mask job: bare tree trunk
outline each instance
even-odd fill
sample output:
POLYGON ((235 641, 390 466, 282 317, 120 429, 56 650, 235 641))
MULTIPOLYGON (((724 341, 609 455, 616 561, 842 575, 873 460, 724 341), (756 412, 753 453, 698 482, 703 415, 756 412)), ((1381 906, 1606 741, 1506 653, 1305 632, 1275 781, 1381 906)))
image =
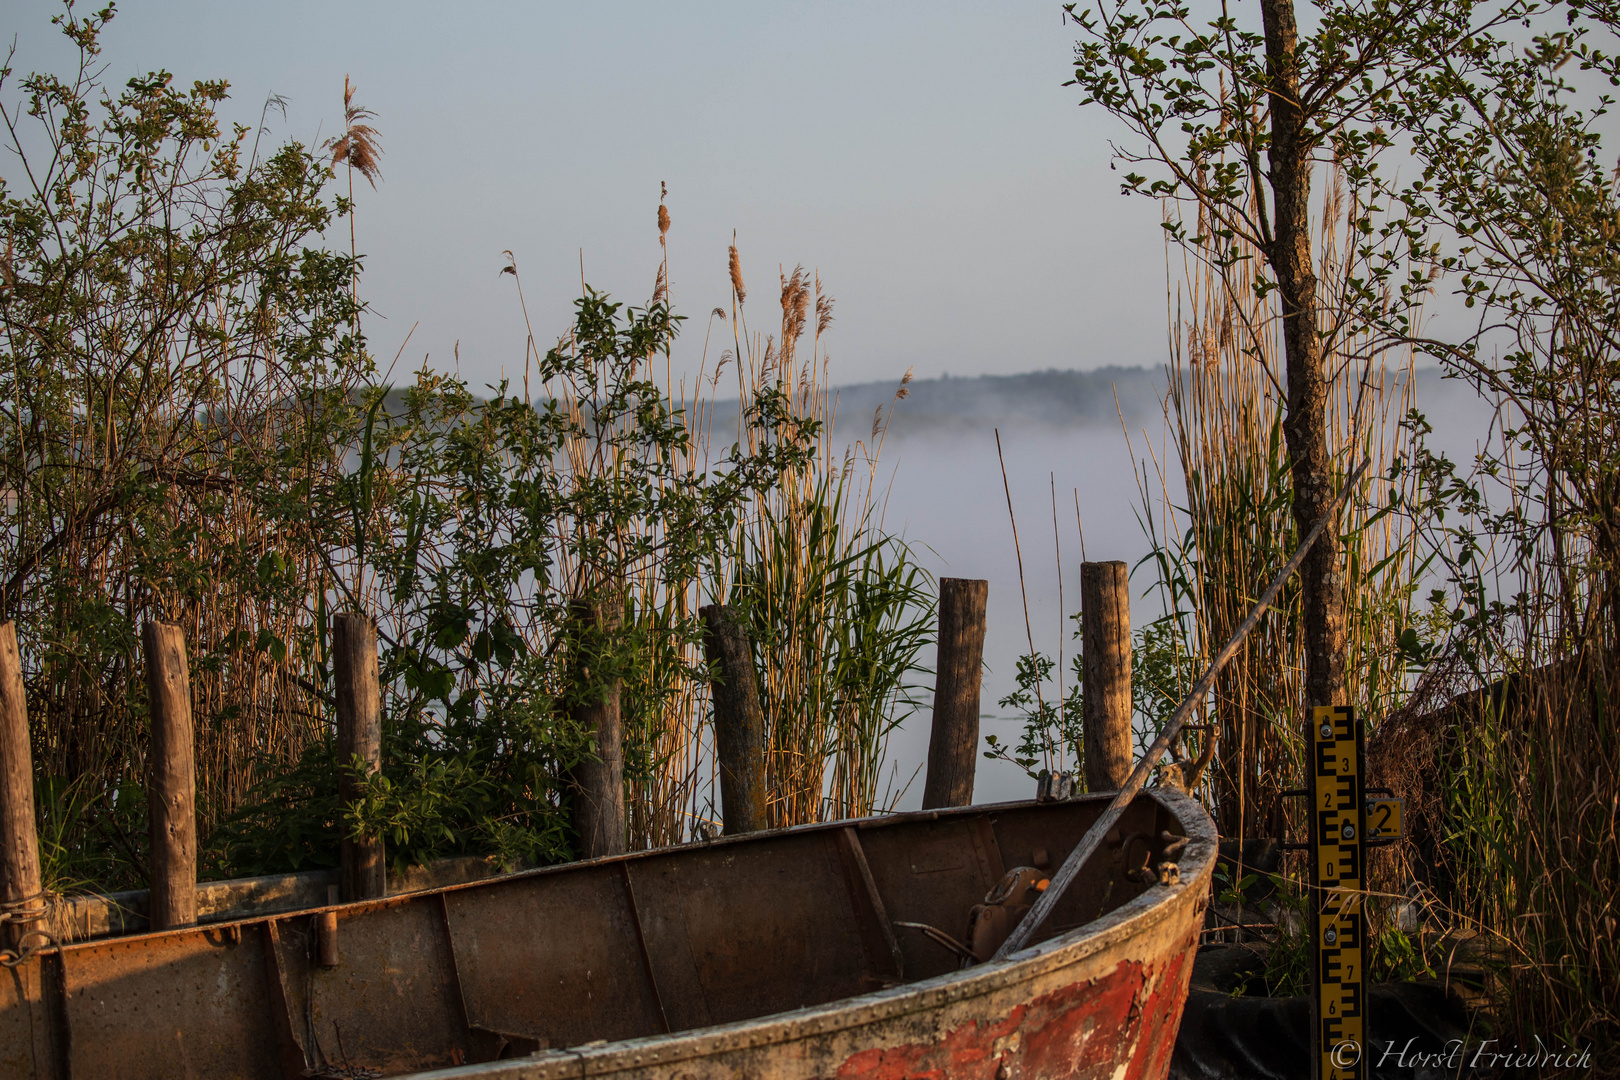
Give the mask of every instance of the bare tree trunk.
MULTIPOLYGON (((1270 78, 1271 141, 1268 150, 1275 223, 1269 258, 1283 306, 1288 398, 1285 432, 1293 483, 1293 516, 1302 537, 1325 512, 1332 497, 1332 464, 1327 446, 1325 423, 1326 393, 1321 342, 1316 315, 1316 280, 1313 269, 1310 212, 1312 153, 1316 141, 1300 108, 1300 75, 1297 54, 1298 36, 1293 0, 1261 0, 1270 78)), ((1339 543, 1335 529, 1325 529, 1301 568, 1302 628, 1306 640, 1306 707, 1345 703, 1345 619, 1339 543)))
MULTIPOLYGON (((1287 370, 1288 404, 1284 427, 1293 484, 1292 509, 1298 534, 1303 538, 1331 504, 1331 476, 1325 426, 1326 393, 1321 338, 1318 330, 1309 209, 1313 144, 1300 103, 1298 37, 1293 0, 1261 0, 1270 84, 1271 140, 1268 151, 1275 223, 1268 259, 1275 276, 1284 315, 1283 332, 1287 370)), ((1299 569, 1305 657, 1305 698, 1300 725, 1308 729, 1314 707, 1344 704, 1345 653, 1344 608, 1337 527, 1325 527, 1299 569)), ((1321 1032, 1320 1000, 1311 995, 1311 1016, 1317 1050, 1326 1044, 1321 1032)), ((1320 931, 1313 931, 1310 968, 1313 983, 1321 977, 1317 949, 1320 931)), ((1321 918, 1323 900, 1315 887, 1310 890, 1313 922, 1321 918)), ((1312 1078, 1323 1078, 1320 1053, 1312 1053, 1312 1078)), ((1304 746, 1315 745, 1307 731, 1304 746)))

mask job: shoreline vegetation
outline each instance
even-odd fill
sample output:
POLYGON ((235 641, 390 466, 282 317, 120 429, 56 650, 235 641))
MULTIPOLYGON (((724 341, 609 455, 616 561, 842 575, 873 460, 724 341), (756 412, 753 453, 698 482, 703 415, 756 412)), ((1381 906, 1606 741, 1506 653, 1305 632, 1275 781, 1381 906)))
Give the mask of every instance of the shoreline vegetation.
MULTIPOLYGON (((880 774, 887 737, 914 706, 915 659, 932 634, 933 584, 883 525, 876 464, 884 431, 834 449, 824 343, 834 304, 817 277, 797 268, 748 300, 741 253, 730 249, 731 306, 711 312, 700 371, 691 387, 671 377, 671 348, 686 318, 670 309, 664 200, 647 238, 657 280, 646 302, 633 308, 582 285, 573 320, 553 346, 514 341, 522 382, 480 397, 459 378, 431 370, 385 385, 361 329, 364 306, 352 172, 376 185, 380 137, 351 83, 343 89, 347 131, 319 149, 290 141, 266 154, 260 133, 217 123, 225 82, 181 88, 163 71, 113 90, 98 84, 99 34, 111 10, 81 17, 70 5, 56 21, 80 53, 77 72, 0 78, 13 152, 33 167, 5 187, 1 446, 8 511, 0 556, 0 616, 16 623, 27 691, 45 886, 53 892, 138 887, 147 876, 148 707, 138 644, 142 624, 158 619, 180 627, 191 661, 200 875, 212 878, 334 865, 341 836, 382 836, 395 867, 462 853, 543 864, 576 856, 574 769, 604 753, 580 714, 616 695, 624 761, 627 846, 679 843, 718 820, 700 606, 723 602, 748 625, 768 716, 767 818, 776 826, 862 814, 893 804, 910 778, 880 774), (356 799, 339 803, 333 715, 332 621, 351 610, 377 622, 384 723, 380 771, 355 776, 356 799), (707 406, 722 385, 744 404, 724 421, 707 406)), ((510 252, 497 284, 525 311, 518 261, 510 252)))

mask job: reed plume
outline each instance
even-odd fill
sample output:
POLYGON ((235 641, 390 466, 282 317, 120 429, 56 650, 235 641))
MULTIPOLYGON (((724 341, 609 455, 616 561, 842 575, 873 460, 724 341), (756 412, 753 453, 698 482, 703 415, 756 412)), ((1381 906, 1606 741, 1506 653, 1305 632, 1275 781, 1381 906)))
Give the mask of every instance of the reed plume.
MULTIPOLYGON (((721 359, 737 361, 744 408, 775 395, 789 418, 778 437, 810 439, 812 458, 779 474, 778 483, 737 527, 727 564, 715 585, 715 596, 747 613, 767 722, 768 821, 775 827, 867 814, 893 805, 905 785, 882 786, 889 734, 915 706, 908 675, 932 628, 932 584, 901 542, 883 533, 876 460, 885 427, 880 409, 870 438, 839 454, 829 437, 837 404, 827 385, 827 359, 820 336, 831 323, 832 299, 800 265, 790 274, 781 274, 781 335, 749 335, 740 312, 732 319, 737 345, 721 359), (796 344, 812 325, 816 336, 802 364, 792 364, 796 344), (816 287, 814 324, 810 320, 812 281, 816 287)), ((734 292, 743 293, 736 247, 729 252, 734 292)), ((748 451, 759 449, 756 428, 739 432, 748 451)))
MULTIPOLYGON (((374 188, 380 176, 380 159, 382 152, 379 132, 364 121, 377 118, 374 112, 354 103, 355 89, 347 75, 345 79, 344 104, 345 128, 343 133, 328 142, 334 166, 342 162, 350 171, 358 171, 374 188)), ((352 200, 352 179, 349 193, 352 200)))
POLYGON ((737 304, 742 306, 746 297, 746 291, 740 266, 740 260, 737 247, 734 242, 729 248, 729 266, 730 278, 737 304))
POLYGON ((797 345, 804 332, 809 308, 809 283, 800 264, 790 277, 782 275, 781 303, 783 314, 781 333, 781 364, 784 371, 790 369, 793 363, 797 345))

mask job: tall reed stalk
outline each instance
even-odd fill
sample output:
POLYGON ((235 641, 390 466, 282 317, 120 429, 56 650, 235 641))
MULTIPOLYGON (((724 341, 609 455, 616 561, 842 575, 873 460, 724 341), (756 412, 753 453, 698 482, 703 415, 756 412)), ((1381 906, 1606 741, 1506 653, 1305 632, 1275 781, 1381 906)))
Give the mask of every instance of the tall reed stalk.
MULTIPOLYGON (((542 861, 567 856, 568 770, 597 749, 571 719, 574 705, 618 680, 624 726, 629 842, 637 847, 680 843, 716 816, 718 798, 698 607, 705 601, 729 603, 748 616, 767 706, 771 821, 779 825, 869 812, 883 805, 880 778, 885 741, 911 701, 905 678, 931 627, 931 599, 905 545, 880 533, 872 502, 877 457, 862 444, 841 461, 829 447, 832 414, 818 342, 831 323, 831 299, 818 291, 812 356, 795 362, 811 299, 803 271, 783 279, 784 346, 739 329, 711 372, 705 355, 691 387, 674 379, 670 346, 680 322, 667 308, 670 277, 666 253, 648 306, 627 311, 587 288, 572 330, 542 355, 529 335, 525 382, 536 376, 541 397, 534 404, 500 395, 481 403, 455 381, 425 371, 394 408, 375 390, 355 474, 329 493, 332 512, 362 504, 351 541, 333 557, 334 582, 370 581, 363 603, 380 617, 392 736, 386 729, 384 773, 350 821, 384 833, 401 860, 466 849, 542 861), (620 607, 617 629, 590 641, 574 632, 571 613, 582 602, 620 607), (729 364, 738 380, 738 400, 718 404, 711 395, 729 364), (719 410, 736 407, 737 438, 715 433, 719 410)), ((284 835, 289 800, 281 796, 250 808, 253 829, 284 835)), ((307 787, 326 765, 316 758, 297 783, 307 787)), ((668 210, 660 206, 660 241, 667 254, 668 210)), ((735 288, 733 326, 742 322, 743 290, 735 288)))
MULTIPOLYGON (((901 541, 882 532, 878 457, 893 407, 875 415, 869 436, 841 452, 831 437, 837 402, 828 390, 822 336, 832 322, 832 298, 800 268, 781 276, 779 336, 748 332, 740 261, 732 248, 733 347, 719 363, 733 363, 743 410, 772 387, 798 421, 816 424, 821 434, 817 452, 785 470, 736 528, 715 591, 748 614, 768 724, 767 815, 773 827, 862 815, 887 807, 904 789, 885 788, 882 771, 888 736, 915 707, 908 676, 931 635, 933 610, 932 583, 901 541), (808 330, 810 351, 801 357, 799 344, 808 330)), ((758 430, 745 427, 738 435, 757 450, 758 430)), ((897 400, 906 397, 909 372, 897 390, 897 400)))
MULTIPOLYGON (((678 473, 702 473, 714 468, 715 425, 730 405, 710 397, 729 367, 736 382, 736 440, 745 457, 763 456, 786 432, 800 433, 809 452, 794 456, 739 513, 707 570, 673 578, 653 561, 639 565, 626 581, 642 651, 627 693, 634 768, 627 779, 633 843, 653 846, 683 841, 697 823, 714 820, 718 792, 710 735, 708 673, 692 628, 700 602, 729 603, 747 614, 768 725, 767 812, 772 827, 868 814, 891 805, 901 792, 882 787, 887 738, 914 706, 908 677, 933 625, 930 582, 902 543, 881 531, 877 459, 888 417, 875 421, 871 437, 840 453, 831 435, 836 415, 822 339, 832 323, 833 298, 800 269, 782 277, 780 336, 749 333, 739 254, 731 248, 733 342, 709 370, 706 354, 690 387, 664 371, 664 391, 682 432, 671 444, 678 473), (763 409, 780 412, 771 425, 760 422, 763 409), (799 353, 806 332, 810 352, 799 353)), ((617 458, 594 455, 584 440, 570 442, 566 468, 574 476, 614 468, 617 458)), ((668 254, 659 269, 654 295, 668 295, 668 254)), ((565 398, 571 417, 582 419, 578 400, 565 398)), ((670 219, 661 205, 660 239, 663 244, 670 219)))
MULTIPOLYGON (((1167 614, 1160 626, 1173 632, 1145 638, 1143 664, 1152 677, 1139 691, 1151 703, 1178 700, 1187 681, 1245 617, 1258 591, 1299 542, 1291 512, 1291 481, 1281 425, 1287 404, 1281 389, 1281 322, 1275 293, 1257 296, 1253 269, 1262 262, 1250 251, 1247 258, 1186 266, 1188 318, 1174 311, 1165 411, 1178 466, 1177 485, 1161 469, 1158 492, 1142 489, 1154 546, 1150 559, 1167 614), (1178 485, 1185 492, 1185 505, 1176 507, 1169 492, 1178 485), (1168 648, 1172 663, 1156 662, 1168 648)), ((1392 366, 1379 341, 1330 322, 1335 290, 1347 288, 1348 261, 1339 245, 1344 212, 1342 183, 1329 190, 1320 217, 1318 274, 1329 295, 1322 307, 1328 401, 1327 430, 1339 478, 1368 456, 1374 463, 1340 520, 1347 613, 1347 686, 1350 699, 1372 725, 1402 700, 1410 682, 1395 642, 1410 623, 1409 610, 1421 567, 1411 518, 1395 512, 1411 480, 1379 481, 1410 453, 1400 422, 1414 402, 1411 353, 1392 366)), ((1219 739, 1208 781, 1216 820, 1227 837, 1275 835, 1285 824, 1280 792, 1303 782, 1303 650, 1297 581, 1288 587, 1217 680, 1207 707, 1219 739)))

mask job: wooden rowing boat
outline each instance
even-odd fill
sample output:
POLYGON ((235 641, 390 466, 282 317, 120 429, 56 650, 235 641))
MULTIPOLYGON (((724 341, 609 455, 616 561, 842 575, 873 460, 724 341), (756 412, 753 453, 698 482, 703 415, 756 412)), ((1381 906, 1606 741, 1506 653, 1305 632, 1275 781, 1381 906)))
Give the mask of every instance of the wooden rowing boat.
POLYGON ((1106 796, 903 814, 789 829, 544 869, 376 901, 44 949, 0 972, 0 1076, 48 1080, 421 1076, 543 1079, 586 1076, 670 1080, 679 1077, 1095 1077, 1165 1077, 1206 905, 1217 845, 1209 818, 1186 796, 1158 789, 1139 794, 1030 946, 1001 961, 968 962, 959 951, 990 952, 1018 914, 1017 895, 984 909, 985 898, 1018 867, 1017 893, 1059 865, 1106 805, 1106 796))

